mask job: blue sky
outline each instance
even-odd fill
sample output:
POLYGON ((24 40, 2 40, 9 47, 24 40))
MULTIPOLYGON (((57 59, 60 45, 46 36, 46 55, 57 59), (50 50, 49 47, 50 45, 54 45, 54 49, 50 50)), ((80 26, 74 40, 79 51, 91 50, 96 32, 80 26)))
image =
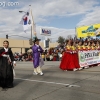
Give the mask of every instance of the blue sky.
MULTIPOLYGON (((51 30, 52 34, 51 38, 54 37, 56 38, 61 35, 67 38, 68 35, 75 35, 75 27, 77 26, 88 25, 98 23, 100 23, 100 0, 0 0, 0 4, 4 2, 7 4, 9 3, 7 2, 14 2, 12 3, 18 2, 18 5, 8 6, 6 5, 4 8, 1 4, 0 7, 0 12, 1 10, 0 19, 0 30, 1 32, 0 37, 5 37, 6 34, 12 35, 11 34, 25 35, 28 37, 30 37, 30 30, 27 31, 27 34, 24 33, 22 25, 19 24, 20 20, 23 15, 17 11, 22 10, 27 11, 28 9, 28 5, 31 4, 32 6, 32 11, 34 18, 34 20, 37 26, 36 25, 37 34, 40 38, 42 37, 44 37, 39 34, 40 33, 40 29, 41 27, 45 28, 49 28, 51 30), (66 34, 67 33, 69 34, 66 34)), ((15 36, 14 38, 16 38, 15 36)))
POLYGON ((79 15, 66 17, 62 16, 64 17, 54 16, 50 18, 49 17, 45 18, 47 20, 46 24, 44 21, 44 23, 42 22, 38 23, 40 22, 36 23, 41 26, 43 26, 47 25, 48 27, 52 27, 50 26, 54 27, 68 29, 74 29, 79 21, 83 18, 81 17, 84 17, 83 13, 82 15, 79 15))

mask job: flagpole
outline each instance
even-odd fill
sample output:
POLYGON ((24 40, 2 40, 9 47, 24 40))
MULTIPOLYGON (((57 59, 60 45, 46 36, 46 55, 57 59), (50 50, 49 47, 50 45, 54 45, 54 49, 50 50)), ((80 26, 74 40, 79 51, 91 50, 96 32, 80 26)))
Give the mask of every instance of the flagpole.
POLYGON ((29 5, 30 7, 30 11, 32 19, 32 23, 31 30, 31 35, 33 33, 36 37, 36 33, 34 29, 35 28, 34 23, 34 18, 33 17, 31 5, 29 5))

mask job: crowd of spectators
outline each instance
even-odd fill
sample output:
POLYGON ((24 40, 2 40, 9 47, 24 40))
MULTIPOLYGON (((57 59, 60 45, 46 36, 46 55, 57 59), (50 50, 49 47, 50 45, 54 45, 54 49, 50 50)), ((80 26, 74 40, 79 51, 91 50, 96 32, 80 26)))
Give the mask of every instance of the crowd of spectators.
POLYGON ((44 53, 42 53, 42 57, 44 60, 45 61, 60 61, 62 57, 63 53, 65 50, 65 46, 64 45, 60 45, 54 48, 51 48, 47 50, 46 49, 44 53))
MULTIPOLYGON (((55 48, 45 49, 44 51, 41 55, 44 61, 60 61, 61 60, 65 50, 65 48, 67 44, 66 45, 67 41, 66 39, 66 42, 63 43, 58 45, 59 46, 53 47, 55 48)), ((15 60, 18 61, 33 61, 32 54, 32 52, 27 52, 23 54, 21 53, 14 53, 15 60)), ((89 41, 94 42, 92 41, 96 42, 94 41, 99 41, 100 44, 100 40, 98 39, 87 38, 85 39, 79 38, 81 39, 74 39, 76 38, 72 39, 72 42, 73 40, 76 44, 80 41, 84 41, 82 42, 86 41, 85 42, 89 41)))
MULTIPOLYGON (((56 47, 55 48, 51 48, 42 54, 42 58, 47 61, 60 61, 61 60, 64 53, 65 52, 67 43, 69 40, 66 40, 64 43, 60 44, 56 47)), ((76 46, 77 45, 78 45, 79 42, 81 41, 81 42, 86 44, 86 43, 90 42, 91 43, 98 43, 96 42, 100 43, 100 39, 96 38, 95 39, 88 37, 87 38, 83 39, 85 38, 76 39, 78 38, 71 38, 70 40, 74 42, 76 46)))
MULTIPOLYGON (((47 50, 48 49, 44 50, 45 51, 41 54, 41 58, 42 57, 44 61, 57 61, 61 60, 63 52, 64 52, 64 45, 60 45, 54 48, 51 48, 47 50)), ((28 52, 21 54, 23 53, 19 53, 15 52, 14 55, 15 60, 18 61, 32 61, 33 60, 32 56, 32 52, 28 52)))
POLYGON ((31 52, 29 53, 22 53, 24 54, 15 52, 14 55, 15 60, 18 61, 32 61, 32 53, 31 52))

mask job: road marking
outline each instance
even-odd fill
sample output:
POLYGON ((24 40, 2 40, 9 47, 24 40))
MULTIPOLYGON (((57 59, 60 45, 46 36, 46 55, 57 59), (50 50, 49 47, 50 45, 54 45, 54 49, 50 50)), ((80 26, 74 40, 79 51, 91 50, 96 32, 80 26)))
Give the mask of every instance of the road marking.
POLYGON ((35 80, 27 79, 19 78, 15 78, 16 80, 20 80, 33 82, 37 82, 42 83, 51 84, 62 85, 68 87, 81 87, 77 85, 72 85, 64 83, 60 83, 52 82, 45 81, 35 80))

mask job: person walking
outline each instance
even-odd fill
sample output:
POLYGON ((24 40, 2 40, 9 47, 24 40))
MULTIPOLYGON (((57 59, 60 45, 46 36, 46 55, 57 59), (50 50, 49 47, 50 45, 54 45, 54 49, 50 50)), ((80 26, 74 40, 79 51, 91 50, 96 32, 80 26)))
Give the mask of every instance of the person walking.
POLYGON ((36 36, 33 42, 34 42, 34 45, 32 46, 33 56, 33 60, 34 70, 33 74, 35 75, 39 75, 38 74, 42 76, 43 75, 44 75, 41 68, 40 64, 41 60, 41 55, 43 52, 43 50, 39 44, 40 38, 39 40, 36 36))

